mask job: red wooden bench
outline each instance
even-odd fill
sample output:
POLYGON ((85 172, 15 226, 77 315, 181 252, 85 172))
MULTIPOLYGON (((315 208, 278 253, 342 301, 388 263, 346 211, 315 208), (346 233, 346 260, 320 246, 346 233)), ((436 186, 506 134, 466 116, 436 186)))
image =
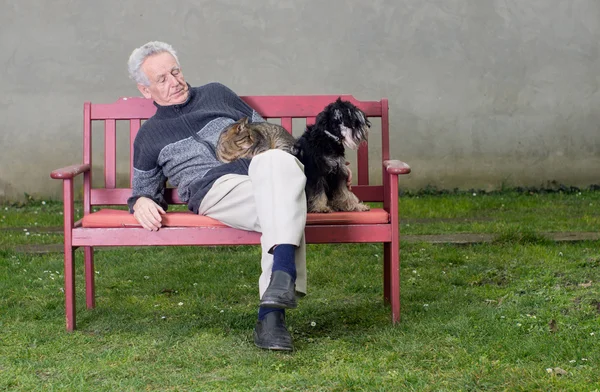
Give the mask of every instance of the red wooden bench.
MULTIPOLYGON (((142 98, 122 98, 111 104, 84 104, 83 163, 55 170, 51 174, 51 178, 63 180, 65 292, 66 304, 66 328, 70 331, 76 328, 75 277, 74 250, 83 246, 86 304, 88 309, 95 308, 94 265, 94 247, 131 246, 222 245, 260 245, 260 234, 231 228, 213 219, 186 212, 168 212, 163 219, 163 228, 156 232, 150 232, 140 227, 128 211, 113 209, 109 206, 124 206, 131 193, 131 174, 128 188, 117 188, 117 122, 126 122, 128 131, 130 174, 133 160, 133 142, 142 121, 153 115, 156 109, 150 100, 142 98), (104 123, 104 187, 92 187, 92 122, 104 123), (83 218, 74 223, 74 178, 83 174, 83 218), (93 212, 99 206, 105 207, 93 212)), ((381 155, 382 185, 369 185, 369 154, 367 145, 362 145, 357 154, 357 184, 351 189, 362 201, 383 202, 383 207, 367 212, 308 214, 306 232, 306 243, 384 243, 383 272, 384 299, 391 304, 392 323, 400 320, 398 187, 398 175, 410 173, 408 164, 389 158, 389 124, 387 99, 376 101, 359 101, 350 96, 341 96, 364 111, 368 118, 381 118, 381 155)), ((339 96, 250 96, 242 98, 266 119, 280 118, 282 126, 291 131, 293 118, 305 118, 309 125, 322 109, 339 96)), ((166 199, 169 204, 182 204, 175 189, 167 189, 166 199)), ((373 127, 370 135, 379 131, 373 127)))

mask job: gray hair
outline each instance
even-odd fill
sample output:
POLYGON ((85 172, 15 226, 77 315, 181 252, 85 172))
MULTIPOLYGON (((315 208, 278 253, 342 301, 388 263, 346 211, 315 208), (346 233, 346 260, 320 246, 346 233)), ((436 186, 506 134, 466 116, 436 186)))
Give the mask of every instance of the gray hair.
POLYGON ((172 46, 166 43, 158 41, 151 41, 138 48, 134 49, 129 58, 128 63, 128 70, 130 78, 137 83, 147 86, 151 83, 150 82, 145 74, 141 69, 141 66, 147 57, 164 52, 170 53, 175 59, 178 66, 180 65, 175 51, 172 46))

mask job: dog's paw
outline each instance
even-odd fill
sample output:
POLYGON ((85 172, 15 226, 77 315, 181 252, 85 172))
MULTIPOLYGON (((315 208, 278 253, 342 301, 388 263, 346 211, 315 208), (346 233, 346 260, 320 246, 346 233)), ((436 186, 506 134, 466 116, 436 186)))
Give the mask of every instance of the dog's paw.
POLYGON ((363 212, 371 210, 369 206, 365 204, 360 203, 356 205, 355 204, 354 211, 358 211, 363 212))
POLYGON ((314 207, 310 208, 308 212, 311 213, 330 213, 334 211, 328 206, 320 206, 318 207, 314 207))

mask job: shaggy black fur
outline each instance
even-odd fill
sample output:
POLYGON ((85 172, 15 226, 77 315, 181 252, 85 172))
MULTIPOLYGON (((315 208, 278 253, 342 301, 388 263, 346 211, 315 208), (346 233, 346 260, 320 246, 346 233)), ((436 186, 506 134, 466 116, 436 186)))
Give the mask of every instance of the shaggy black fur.
POLYGON ((338 98, 335 102, 328 105, 317 117, 314 125, 310 125, 294 145, 294 154, 304 165, 307 182, 306 188, 309 212, 352 211, 361 211, 368 210, 368 206, 360 203, 356 197, 347 188, 348 171, 345 162, 345 148, 356 149, 366 139, 370 123, 363 112, 351 103, 338 98))

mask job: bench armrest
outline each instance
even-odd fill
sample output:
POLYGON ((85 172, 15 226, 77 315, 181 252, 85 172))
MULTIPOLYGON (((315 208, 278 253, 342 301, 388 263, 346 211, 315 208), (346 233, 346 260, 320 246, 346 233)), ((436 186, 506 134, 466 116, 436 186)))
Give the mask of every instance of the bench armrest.
POLYGON ((52 171, 50 175, 52 179, 71 179, 80 174, 86 172, 90 171, 90 164, 77 164, 65 167, 52 171))
POLYGON ((407 174, 411 172, 411 168, 410 167, 407 163, 397 160, 384 160, 383 163, 384 168, 388 174, 392 174, 396 175, 407 174))

